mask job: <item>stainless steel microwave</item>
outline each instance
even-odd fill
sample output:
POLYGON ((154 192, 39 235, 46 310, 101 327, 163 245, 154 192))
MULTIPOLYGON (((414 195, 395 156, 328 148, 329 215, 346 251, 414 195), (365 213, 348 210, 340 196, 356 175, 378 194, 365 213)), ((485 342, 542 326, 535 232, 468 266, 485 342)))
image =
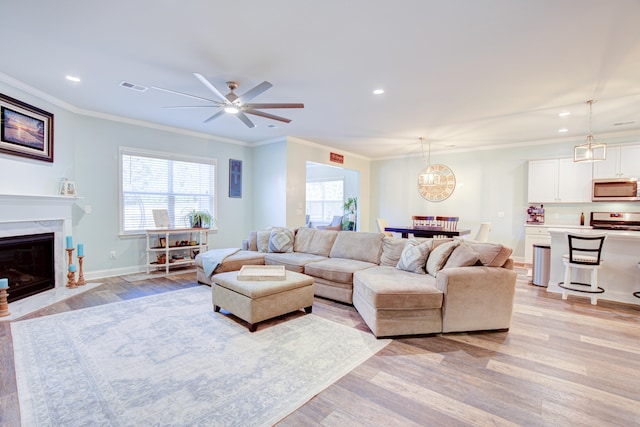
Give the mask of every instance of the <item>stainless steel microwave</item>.
POLYGON ((640 197, 638 183, 636 178, 618 178, 616 179, 594 179, 592 189, 592 201, 640 201, 640 197))

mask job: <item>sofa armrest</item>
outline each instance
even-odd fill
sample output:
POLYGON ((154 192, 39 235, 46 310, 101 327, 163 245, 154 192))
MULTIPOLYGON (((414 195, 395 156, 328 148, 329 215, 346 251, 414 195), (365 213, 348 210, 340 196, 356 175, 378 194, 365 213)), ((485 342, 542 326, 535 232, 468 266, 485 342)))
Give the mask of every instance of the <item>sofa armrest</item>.
POLYGON ((436 279, 436 286, 444 295, 442 314, 443 320, 443 332, 452 332, 485 330, 506 329, 510 327, 515 292, 517 273, 509 269, 498 267, 473 266, 444 269, 438 272, 436 279))

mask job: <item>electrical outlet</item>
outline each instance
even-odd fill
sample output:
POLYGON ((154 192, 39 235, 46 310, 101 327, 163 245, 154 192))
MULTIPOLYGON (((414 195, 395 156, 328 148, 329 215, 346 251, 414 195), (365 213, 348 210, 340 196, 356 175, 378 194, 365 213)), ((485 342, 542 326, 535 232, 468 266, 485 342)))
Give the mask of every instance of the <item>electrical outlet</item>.
POLYGON ((109 258, 112 259, 116 259, 116 252, 114 251, 110 251, 109 258))
POLYGON ((500 212, 499 211, 497 215, 498 217, 499 218, 504 218, 505 216, 505 212, 501 211, 500 212))

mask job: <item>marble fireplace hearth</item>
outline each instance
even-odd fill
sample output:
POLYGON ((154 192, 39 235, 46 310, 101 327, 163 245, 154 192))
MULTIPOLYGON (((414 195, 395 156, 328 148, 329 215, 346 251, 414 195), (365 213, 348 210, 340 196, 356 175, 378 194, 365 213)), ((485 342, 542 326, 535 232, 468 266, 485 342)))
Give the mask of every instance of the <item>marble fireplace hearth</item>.
POLYGON ((74 197, 33 195, 14 195, 0 194, 0 237, 21 236, 46 233, 54 233, 54 270, 55 284, 54 288, 10 303, 8 308, 12 315, 5 317, 0 317, 0 321, 11 320, 93 288, 101 284, 89 284, 73 289, 66 288, 67 253, 64 248, 66 235, 72 235, 72 206, 78 198, 74 197))

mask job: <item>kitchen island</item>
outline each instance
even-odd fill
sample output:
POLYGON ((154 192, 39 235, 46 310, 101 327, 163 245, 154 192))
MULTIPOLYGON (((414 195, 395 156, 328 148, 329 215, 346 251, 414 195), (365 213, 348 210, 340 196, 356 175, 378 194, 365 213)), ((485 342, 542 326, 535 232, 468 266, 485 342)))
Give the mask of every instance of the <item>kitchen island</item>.
MULTIPOLYGON (((600 230, 587 228, 575 229, 557 228, 549 228, 548 231, 551 236, 550 275, 547 291, 561 293, 563 289, 559 287, 558 283, 564 281, 564 267, 561 256, 568 253, 568 244, 566 233, 570 232, 574 234, 597 235, 605 234, 607 236, 603 246, 602 255, 603 262, 598 274, 599 285, 606 291, 598 296, 598 300, 606 300, 634 304, 640 304, 640 299, 634 296, 634 292, 640 291, 640 232, 636 231, 600 230)), ((574 272, 573 281, 589 283, 589 273, 584 271, 574 272)), ((591 294, 583 293, 584 297, 588 298, 591 294)), ((577 297, 570 293, 569 299, 577 297)))

